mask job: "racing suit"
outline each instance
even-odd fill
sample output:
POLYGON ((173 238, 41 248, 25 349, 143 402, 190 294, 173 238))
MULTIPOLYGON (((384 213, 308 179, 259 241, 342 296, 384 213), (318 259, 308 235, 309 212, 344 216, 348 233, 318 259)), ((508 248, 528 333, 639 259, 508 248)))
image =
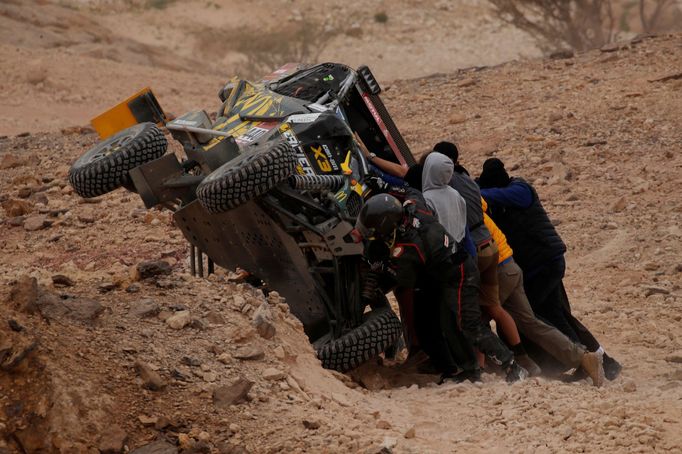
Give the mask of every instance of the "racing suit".
POLYGON ((377 258, 381 263, 381 269, 392 282, 396 297, 401 305, 414 306, 413 335, 417 337, 419 344, 430 357, 435 366, 444 374, 456 374, 460 372, 478 374, 478 365, 471 347, 472 343, 495 362, 504 366, 511 364, 513 355, 481 320, 481 314, 477 299, 478 275, 473 260, 461 245, 457 246, 452 238, 431 214, 417 207, 421 204, 409 198, 405 201, 404 220, 397 230, 393 247, 382 254, 375 254, 378 248, 368 247, 368 260, 377 270, 377 258), (418 299, 414 298, 416 288, 420 289, 418 299))

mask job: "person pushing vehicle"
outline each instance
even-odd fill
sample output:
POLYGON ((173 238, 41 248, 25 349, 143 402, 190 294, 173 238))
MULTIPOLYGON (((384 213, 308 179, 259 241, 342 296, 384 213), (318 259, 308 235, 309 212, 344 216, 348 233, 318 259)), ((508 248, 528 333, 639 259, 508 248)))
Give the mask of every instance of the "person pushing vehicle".
POLYGON ((505 370, 507 382, 520 381, 528 376, 528 372, 516 363, 512 354, 482 321, 476 295, 465 295, 472 287, 464 285, 467 265, 474 266, 471 258, 461 244, 457 244, 433 215, 417 209, 417 201, 408 199, 403 204, 396 198, 388 194, 379 194, 368 199, 360 212, 356 225, 357 230, 365 241, 365 256, 373 271, 381 273, 384 289, 393 289, 400 306, 414 307, 413 333, 407 333, 417 337, 420 345, 429 356, 436 367, 442 374, 442 380, 462 381, 468 379, 472 381, 480 380, 480 370, 472 348, 472 343, 505 370), (421 288, 419 300, 414 302, 414 288, 421 288))

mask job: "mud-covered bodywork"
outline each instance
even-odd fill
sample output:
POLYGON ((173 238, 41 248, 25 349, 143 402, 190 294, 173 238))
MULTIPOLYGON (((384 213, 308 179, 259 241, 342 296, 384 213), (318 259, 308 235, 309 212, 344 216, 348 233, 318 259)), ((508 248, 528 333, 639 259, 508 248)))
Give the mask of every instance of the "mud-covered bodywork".
MULTIPOLYGON (((339 356, 332 342, 348 335, 354 335, 354 342, 365 342, 368 353, 375 335, 383 336, 381 349, 396 336, 395 329, 381 331, 386 323, 386 299, 364 278, 361 245, 353 241, 351 230, 364 200, 373 189, 371 167, 358 148, 355 135, 359 136, 368 148, 384 159, 407 166, 414 163, 414 159, 378 95, 380 88, 368 68, 362 67, 356 71, 342 64, 327 63, 315 66, 287 65, 257 83, 232 78, 218 93, 222 103, 214 118, 202 111, 188 113, 165 123, 172 136, 182 144, 186 158, 180 160, 172 153, 131 168, 120 183, 139 194, 148 208, 161 206, 174 210, 174 220, 191 245, 193 269, 203 270, 202 254, 207 254, 209 273, 214 263, 227 269, 241 268, 265 282, 285 297, 292 311, 302 322, 311 340, 320 345, 333 345, 328 355, 339 356), (362 324, 380 327, 378 334, 365 329, 358 338, 357 328, 362 324), (369 304, 377 316, 368 318, 364 311, 369 304)), ((74 188, 84 187, 93 169, 77 172, 72 170, 74 188)), ((342 363, 325 365, 343 369, 357 365, 359 359, 345 358, 342 363)), ((145 131, 138 132, 140 142, 145 140, 145 131)))

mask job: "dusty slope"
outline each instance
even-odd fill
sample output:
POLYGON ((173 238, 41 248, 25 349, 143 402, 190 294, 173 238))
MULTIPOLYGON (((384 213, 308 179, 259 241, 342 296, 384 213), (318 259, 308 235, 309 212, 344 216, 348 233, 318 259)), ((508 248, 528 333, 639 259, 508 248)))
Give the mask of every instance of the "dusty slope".
MULTIPOLYGON (((378 452, 380 444, 395 445, 394 452, 561 452, 680 452, 682 427, 682 339, 678 336, 682 305, 681 218, 682 142, 682 35, 645 40, 611 53, 590 52, 570 59, 511 63, 498 68, 393 83, 384 97, 415 151, 421 151, 437 140, 454 136, 462 145, 465 163, 475 175, 483 160, 493 153, 508 162, 514 173, 533 180, 569 246, 567 286, 576 312, 625 366, 622 377, 598 391, 585 383, 565 384, 540 378, 509 387, 498 377, 487 375, 483 386, 457 385, 398 388, 371 392, 319 367, 297 324, 277 301, 270 302, 276 336, 262 339, 249 322, 262 299, 248 290, 226 282, 223 274, 207 282, 187 276, 186 245, 163 213, 145 214, 138 199, 119 190, 93 204, 82 203, 65 184, 67 165, 96 140, 92 133, 40 134, 0 140, 0 194, 6 206, 0 217, 1 351, 19 354, 38 341, 25 360, 3 355, 0 379, 0 428, 7 437, 0 444, 14 452, 17 443, 51 443, 51 448, 71 453, 105 445, 104 435, 135 449, 158 437, 206 452, 378 452), (222 408, 213 402, 213 389, 236 382, 240 377, 254 382, 248 402, 222 408), (136 282, 134 272, 138 261, 162 258, 172 265, 173 274, 136 282), (162 391, 145 390, 133 367, 136 360, 147 363, 167 384, 162 391), (63 296, 37 298, 30 285, 10 299, 11 283, 27 273, 37 278, 45 293, 63 296), (182 310, 190 310, 191 325, 175 331, 163 319, 182 310), (245 345, 263 349, 263 359, 247 361, 234 358, 245 345), (50 277, 61 273, 75 281, 73 287, 55 288, 50 277), (281 379, 265 368, 275 368, 290 378, 281 379), (18 332, 10 330, 10 318, 24 328, 18 332), (153 312, 145 319, 136 314, 145 308, 153 312), (410 427, 415 429, 415 438, 403 437, 410 427)), ((370 367, 361 381, 380 387, 396 372, 370 367)))
POLYGON ((526 55, 538 55, 535 46, 528 37, 491 19, 487 4, 478 0, 462 0, 457 2, 400 0, 396 1, 348 2, 301 0, 286 2, 279 0, 219 0, 215 1, 111 0, 6 0, 0 4, 0 135, 14 135, 24 132, 58 131, 62 128, 87 124, 91 118, 145 86, 154 88, 163 106, 174 113, 198 107, 217 109, 217 89, 232 75, 259 77, 289 61, 341 61, 353 66, 369 64, 381 80, 414 77, 476 65, 495 64, 526 55), (376 22, 373 15, 384 12, 389 19, 386 23, 376 22), (167 5, 156 9, 150 4, 167 5))

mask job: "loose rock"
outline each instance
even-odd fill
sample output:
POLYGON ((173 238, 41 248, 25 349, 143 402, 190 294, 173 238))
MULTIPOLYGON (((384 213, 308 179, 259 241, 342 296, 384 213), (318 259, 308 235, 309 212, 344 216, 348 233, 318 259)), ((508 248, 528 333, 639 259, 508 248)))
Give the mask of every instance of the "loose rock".
POLYGON ((156 441, 136 449, 130 451, 130 454, 178 454, 178 450, 177 447, 164 440, 158 440, 156 441))
POLYGON ((234 358, 245 360, 258 360, 263 358, 265 354, 262 348, 256 345, 249 345, 237 349, 233 355, 234 358))
POLYGON ((232 405, 244 402, 247 400, 248 393, 254 383, 244 378, 240 378, 234 384, 222 386, 214 389, 212 398, 215 405, 222 408, 226 408, 232 405))
POLYGON ((163 389, 166 385, 166 383, 157 372, 156 372, 147 364, 139 360, 135 362, 134 366, 138 374, 143 382, 143 387, 150 390, 154 391, 158 391, 163 389))
POLYGON ((302 422, 305 428, 309 430, 315 430, 320 428, 320 422, 315 420, 303 420, 302 422))
POLYGON ((27 214, 31 211, 31 206, 29 202, 23 200, 15 199, 10 199, 2 202, 2 207, 5 211, 8 217, 13 217, 22 216, 27 214))
POLYGON ((117 454, 122 452, 126 441, 128 437, 127 433, 120 427, 116 425, 112 425, 107 427, 100 440, 99 446, 100 454, 117 454))
POLYGON ((64 275, 59 274, 57 275, 53 275, 52 278, 53 285, 56 287, 70 287, 74 285, 74 281, 70 278, 69 277, 64 275))
POLYGON ((286 377, 286 373, 278 369, 274 368, 266 368, 262 373, 262 377, 267 380, 272 381, 280 380, 285 378, 286 377))
POLYGON ((129 313, 134 316, 142 318, 151 317, 157 315, 160 311, 160 306, 154 300, 148 299, 137 301, 132 303, 129 313))
POLYGON ((191 315, 189 311, 179 311, 172 315, 166 319, 166 324, 170 327, 174 329, 179 330, 183 328, 188 325, 191 321, 191 315))
POLYGON ((153 426, 157 423, 158 419, 156 416, 152 416, 140 415, 139 414, 138 419, 142 425, 147 426, 153 426))
POLYGON ((77 297, 67 297, 65 298, 52 294, 43 293, 37 302, 41 314, 47 319, 51 320, 61 318, 65 318, 73 320, 89 325, 91 325, 96 322, 100 315, 104 312, 105 308, 102 304, 95 300, 77 297))
POLYGON ((12 284, 9 297, 9 301, 14 304, 15 308, 23 312, 34 313, 38 310, 37 302, 40 295, 40 292, 36 278, 25 275, 21 276, 12 284))
POLYGON ((139 263, 136 268, 138 280, 145 279, 158 276, 171 274, 172 270, 171 266, 168 262, 161 260, 156 261, 147 261, 139 263))
POLYGON ((637 390, 637 386, 635 382, 631 380, 630 380, 625 383, 624 382, 623 389, 624 391, 629 393, 634 392, 637 390))
POLYGON ((18 167, 23 166, 27 164, 27 160, 20 157, 14 154, 9 153, 4 155, 0 161, 0 169, 4 170, 18 167))
POLYGON ((275 336, 276 330, 274 323, 274 318, 268 302, 263 302, 256 311, 253 316, 252 323, 262 338, 269 339, 275 336))
POLYGON ((24 229, 28 231, 35 231, 43 229, 47 227, 51 224, 44 215, 33 215, 28 217, 24 219, 23 225, 24 229))
POLYGON ((386 430, 391 429, 392 426, 391 425, 388 421, 384 420, 378 420, 376 424, 376 428, 386 430))
POLYGON ((666 356, 665 359, 666 361, 674 363, 682 363, 682 351, 678 351, 674 353, 666 356))

